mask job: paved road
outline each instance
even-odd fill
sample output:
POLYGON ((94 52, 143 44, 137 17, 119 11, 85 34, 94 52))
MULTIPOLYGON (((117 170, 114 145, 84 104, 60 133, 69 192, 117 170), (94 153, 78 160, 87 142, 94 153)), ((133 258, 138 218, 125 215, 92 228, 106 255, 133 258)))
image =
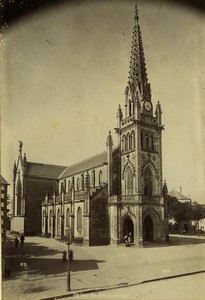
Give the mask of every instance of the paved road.
MULTIPOLYGON (((146 245, 145 248, 127 248, 123 246, 102 246, 98 247, 76 246, 71 245, 74 252, 74 260, 71 264, 71 288, 76 291, 97 288, 110 288, 114 286, 119 286, 131 284, 136 284, 146 280, 176 275, 196 271, 205 270, 205 239, 200 237, 196 238, 178 236, 171 238, 170 246, 159 244, 146 245)), ((3 299, 13 299, 14 295, 16 300, 21 299, 39 299, 66 294, 66 276, 67 264, 62 262, 62 252, 67 249, 67 245, 55 240, 38 237, 26 237, 24 248, 15 249, 14 244, 14 238, 9 235, 7 243, 7 264, 11 271, 11 276, 3 282, 3 299)))
POLYGON ((201 273, 203 274, 198 274, 169 279, 132 286, 131 287, 114 289, 100 292, 81 295, 74 296, 74 298, 83 299, 125 299, 154 300, 184 300, 182 299, 191 300, 204 300, 205 296, 205 273, 201 273))

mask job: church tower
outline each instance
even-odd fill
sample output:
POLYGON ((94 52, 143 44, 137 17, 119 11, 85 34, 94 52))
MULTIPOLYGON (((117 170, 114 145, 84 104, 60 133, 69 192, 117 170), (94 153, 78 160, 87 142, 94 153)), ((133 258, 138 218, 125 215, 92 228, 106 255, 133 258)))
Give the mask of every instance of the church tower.
POLYGON ((163 128, 161 117, 162 113, 161 107, 159 101, 156 105, 155 111, 152 101, 150 84, 148 80, 145 58, 137 6, 135 7, 134 27, 132 41, 128 81, 125 91, 125 100, 124 111, 119 107, 117 113, 117 126, 116 130, 118 137, 118 145, 120 153, 121 187, 121 193, 118 197, 112 196, 109 203, 110 207, 110 229, 111 243, 119 243, 123 242, 123 237, 131 232, 131 242, 137 246, 139 246, 146 242, 159 240, 163 236, 164 210, 162 191, 162 146, 161 135, 163 128))

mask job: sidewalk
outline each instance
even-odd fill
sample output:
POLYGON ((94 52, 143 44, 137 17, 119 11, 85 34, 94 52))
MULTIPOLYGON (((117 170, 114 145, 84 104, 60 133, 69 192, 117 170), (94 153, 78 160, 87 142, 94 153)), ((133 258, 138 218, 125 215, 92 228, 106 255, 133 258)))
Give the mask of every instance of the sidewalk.
POLYGON ((55 240, 38 237, 26 237, 24 248, 15 249, 14 244, 13 237, 10 236, 8 242, 8 262, 11 268, 11 277, 7 279, 3 282, 3 300, 12 299, 15 294, 15 299, 41 299, 58 298, 66 295, 70 295, 98 290, 110 289, 115 287, 135 285, 145 281, 153 280, 186 274, 205 270, 205 238, 194 239, 194 245, 189 237, 171 237, 170 247, 154 244, 151 249, 150 245, 144 248, 117 246, 101 246, 97 247, 77 246, 71 246, 74 252, 74 260, 71 264, 71 292, 67 292, 67 281, 66 277, 67 273, 67 264, 62 262, 62 252, 67 249, 67 245, 55 240), (29 267, 22 266, 22 263, 26 264, 29 267))

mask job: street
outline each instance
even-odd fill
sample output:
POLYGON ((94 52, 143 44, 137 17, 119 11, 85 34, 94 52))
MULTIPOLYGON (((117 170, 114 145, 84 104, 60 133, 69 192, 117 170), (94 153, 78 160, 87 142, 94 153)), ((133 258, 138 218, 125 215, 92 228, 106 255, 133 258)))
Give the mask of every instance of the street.
MULTIPOLYGON (((162 286, 165 285, 165 281, 139 284, 144 281, 163 278, 205 270, 205 237, 170 236, 170 246, 163 244, 149 244, 142 248, 132 247, 128 248, 123 245, 117 246, 104 246, 92 247, 71 245, 74 255, 74 261, 71 262, 71 290, 77 293, 81 291, 95 290, 100 288, 106 290, 106 298, 109 292, 117 293, 117 290, 113 290, 113 287, 127 287, 120 289, 120 296, 124 295, 127 300, 126 289, 129 289, 130 297, 136 294, 136 290, 143 289, 146 285, 149 289, 151 283, 154 292, 154 287, 158 285, 162 286), (121 293, 125 290, 125 294, 121 293)), ((10 271, 10 277, 6 278, 3 283, 3 299, 12 299, 15 294, 15 299, 44 299, 50 297, 59 296, 68 294, 66 286, 67 263, 62 260, 63 251, 67 249, 67 244, 52 239, 40 237, 26 237, 24 247, 15 248, 14 243, 14 237, 9 235, 7 241, 7 267, 10 271)), ((170 282, 174 280, 181 281, 183 277, 173 279, 166 280, 166 282, 170 282)), ((177 288, 172 290, 175 293, 180 291, 177 284, 177 288)), ((196 276, 204 276, 204 273, 199 275, 192 275, 193 279, 196 276)), ((184 285, 179 285, 182 289, 184 285)))
POLYGON ((205 284, 204 286, 205 278, 205 273, 197 274, 164 280, 142 284, 125 288, 112 289, 112 290, 75 296, 75 298, 82 299, 126 299, 153 300, 180 300, 184 299, 189 300, 203 300, 205 293, 205 284))

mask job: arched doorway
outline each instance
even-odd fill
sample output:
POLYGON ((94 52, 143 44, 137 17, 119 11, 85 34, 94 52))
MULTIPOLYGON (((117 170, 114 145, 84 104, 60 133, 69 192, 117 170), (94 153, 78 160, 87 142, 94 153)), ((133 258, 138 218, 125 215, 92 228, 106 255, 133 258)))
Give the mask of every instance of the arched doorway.
POLYGON ((124 237, 124 236, 129 234, 130 232, 131 234, 131 243, 135 242, 134 241, 134 225, 132 219, 128 216, 127 216, 124 221, 123 226, 123 239, 124 237))
POLYGON ((144 220, 143 227, 143 239, 146 243, 146 241, 148 242, 153 241, 153 222, 151 217, 150 216, 146 216, 144 220))

